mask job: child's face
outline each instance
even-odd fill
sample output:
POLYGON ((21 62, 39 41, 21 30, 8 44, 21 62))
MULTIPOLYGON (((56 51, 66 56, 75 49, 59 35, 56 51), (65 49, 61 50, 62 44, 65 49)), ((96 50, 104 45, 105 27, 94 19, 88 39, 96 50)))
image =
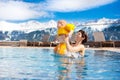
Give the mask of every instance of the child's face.
POLYGON ((58 28, 66 26, 66 21, 62 20, 60 20, 59 22, 58 20, 57 26, 58 28))

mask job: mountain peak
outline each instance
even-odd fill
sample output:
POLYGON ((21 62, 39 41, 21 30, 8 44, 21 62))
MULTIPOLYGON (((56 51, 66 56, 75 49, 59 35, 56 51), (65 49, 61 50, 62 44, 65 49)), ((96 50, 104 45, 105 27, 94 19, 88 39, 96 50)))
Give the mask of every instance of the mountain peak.
MULTIPOLYGON (((55 20, 51 20, 47 22, 41 22, 34 20, 32 20, 27 22, 21 23, 13 23, 4 21, 0 21, 0 31, 7 31, 20 30, 25 32, 29 32, 37 30, 43 30, 47 28, 57 28, 57 22, 55 20)), ((119 22, 120 22, 120 20, 118 19, 112 19, 102 18, 98 20, 93 20, 95 21, 92 20, 88 22, 86 22, 72 23, 75 24, 77 26, 76 29, 79 29, 79 27, 82 28, 89 27, 93 30, 97 30, 101 31, 105 28, 110 27, 108 26, 115 25, 112 23, 116 23, 115 24, 119 22)))

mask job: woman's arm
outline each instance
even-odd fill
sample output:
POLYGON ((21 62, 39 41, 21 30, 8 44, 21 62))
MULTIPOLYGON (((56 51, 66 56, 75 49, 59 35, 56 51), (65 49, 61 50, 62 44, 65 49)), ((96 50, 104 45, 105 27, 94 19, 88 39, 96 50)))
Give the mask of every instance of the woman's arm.
POLYGON ((65 41, 67 48, 68 51, 73 52, 77 52, 81 51, 81 50, 83 46, 84 45, 74 46, 74 47, 70 45, 69 38, 70 37, 66 37, 65 41))

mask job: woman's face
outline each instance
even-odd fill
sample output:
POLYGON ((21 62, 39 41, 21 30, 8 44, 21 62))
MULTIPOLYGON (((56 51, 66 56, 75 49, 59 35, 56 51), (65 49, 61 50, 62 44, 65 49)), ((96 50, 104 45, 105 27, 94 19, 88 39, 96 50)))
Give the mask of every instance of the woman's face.
POLYGON ((82 39, 82 33, 81 32, 77 32, 75 37, 75 41, 81 41, 82 39))

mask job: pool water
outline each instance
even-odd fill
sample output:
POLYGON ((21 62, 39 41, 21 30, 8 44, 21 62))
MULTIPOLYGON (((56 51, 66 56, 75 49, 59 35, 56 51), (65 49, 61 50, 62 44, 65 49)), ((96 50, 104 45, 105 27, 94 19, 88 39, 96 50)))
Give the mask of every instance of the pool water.
POLYGON ((34 48, 0 48, 0 80, 120 80, 120 53, 108 51, 100 50, 86 50, 85 54, 86 53, 84 58, 75 59, 73 58, 62 57, 54 54, 53 49, 34 48))

